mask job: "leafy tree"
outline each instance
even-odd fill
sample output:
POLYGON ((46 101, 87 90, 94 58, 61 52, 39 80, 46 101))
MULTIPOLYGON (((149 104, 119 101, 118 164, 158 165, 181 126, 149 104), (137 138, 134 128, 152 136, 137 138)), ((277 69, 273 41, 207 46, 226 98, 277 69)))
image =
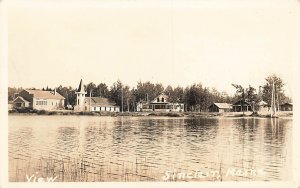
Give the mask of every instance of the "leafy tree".
POLYGON ((90 82, 90 83, 86 85, 86 88, 87 96, 91 96, 89 95, 92 94, 90 95, 94 97, 97 96, 97 89, 96 84, 95 84, 92 82, 90 82))
POLYGON ((174 94, 173 87, 169 85, 165 88, 164 92, 169 98, 169 102, 171 99, 171 98, 174 94))
POLYGON ((177 103, 181 103, 184 102, 184 90, 183 88, 178 86, 179 87, 174 88, 173 92, 172 101, 177 103))
POLYGON ((110 90, 110 98, 114 100, 116 103, 116 104, 120 106, 122 112, 123 111, 129 111, 130 107, 130 101, 131 94, 130 87, 128 86, 123 85, 123 83, 119 80, 113 84, 110 90))
POLYGON ((150 83, 152 82, 146 81, 148 82, 138 82, 137 87, 137 88, 134 93, 136 98, 136 100, 137 102, 142 101, 150 101, 152 100, 160 94, 162 94, 164 90, 164 89, 163 85, 158 83, 156 84, 150 83))
POLYGON ((262 99, 270 105, 271 105, 272 92, 273 82, 274 82, 275 93, 275 97, 277 105, 281 104, 281 103, 287 99, 287 98, 284 93, 283 86, 285 85, 282 79, 278 76, 274 74, 269 76, 264 80, 266 81, 265 83, 262 87, 262 99))
POLYGON ((241 85, 233 84, 231 85, 236 88, 236 94, 241 102, 241 110, 243 113, 244 115, 244 111, 243 108, 244 110, 245 100, 246 102, 245 94, 245 90, 241 85))
POLYGON ((154 93, 152 100, 156 97, 164 92, 164 87, 161 83, 158 83, 156 84, 155 85, 153 93, 154 93))
POLYGON ((65 98, 65 106, 70 105, 74 106, 76 102, 76 93, 75 95, 76 90, 69 86, 70 87, 64 87, 61 85, 58 87, 56 87, 56 91, 60 94, 65 98))
POLYGON ((252 111, 254 112, 254 111, 259 109, 259 106, 258 105, 261 100, 260 100, 259 96, 256 92, 256 89, 250 85, 249 85, 248 89, 247 87, 245 92, 246 94, 246 101, 251 104, 252 111))
POLYGON ((185 99, 187 106, 188 109, 192 111, 199 111, 201 110, 200 106, 202 101, 201 96, 203 89, 201 84, 194 84, 190 87, 187 87, 185 91, 185 99))
POLYGON ((8 87, 8 101, 13 101, 15 99, 15 95, 22 91, 24 89, 22 87, 18 88, 14 87, 8 87))
POLYGON ((97 86, 96 91, 96 96, 105 97, 105 98, 109 97, 109 91, 108 87, 105 83, 101 83, 97 86))

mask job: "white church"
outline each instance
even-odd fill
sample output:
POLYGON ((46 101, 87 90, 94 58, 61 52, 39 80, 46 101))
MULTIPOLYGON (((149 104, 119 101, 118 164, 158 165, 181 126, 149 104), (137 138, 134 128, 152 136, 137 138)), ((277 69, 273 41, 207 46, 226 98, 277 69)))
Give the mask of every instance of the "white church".
POLYGON ((81 78, 79 86, 77 89, 76 94, 76 104, 74 108, 74 111, 79 112, 86 112, 101 111, 114 112, 118 112, 120 111, 120 107, 116 105, 116 103, 112 100, 108 98, 98 97, 93 97, 92 98, 91 93, 89 97, 86 97, 87 92, 85 91, 83 83, 81 78))

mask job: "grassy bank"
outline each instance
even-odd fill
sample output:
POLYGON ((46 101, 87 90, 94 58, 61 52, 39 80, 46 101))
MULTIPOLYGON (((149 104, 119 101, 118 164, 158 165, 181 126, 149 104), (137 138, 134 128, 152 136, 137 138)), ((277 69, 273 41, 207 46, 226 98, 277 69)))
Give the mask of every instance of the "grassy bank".
POLYGON ((183 113, 169 112, 150 112, 152 113, 146 112, 107 112, 103 111, 99 112, 77 112, 69 110, 48 111, 44 110, 21 109, 16 109, 18 110, 9 110, 9 114, 36 115, 75 115, 94 116, 158 116, 177 117, 183 117, 184 115, 183 113))
MULTIPOLYGON (((9 113, 10 114, 35 115, 74 115, 95 116, 131 116, 135 117, 142 116, 154 116, 175 117, 264 117, 268 117, 267 113, 260 113, 244 112, 246 113, 240 112, 228 112, 224 113, 206 112, 122 112, 124 113, 118 112, 102 112, 104 111, 98 112, 76 112, 69 110, 50 111, 42 110, 23 109, 19 109, 17 110, 10 110, 9 113)), ((293 112, 278 112, 277 115, 279 117, 291 117, 293 116, 293 112)))

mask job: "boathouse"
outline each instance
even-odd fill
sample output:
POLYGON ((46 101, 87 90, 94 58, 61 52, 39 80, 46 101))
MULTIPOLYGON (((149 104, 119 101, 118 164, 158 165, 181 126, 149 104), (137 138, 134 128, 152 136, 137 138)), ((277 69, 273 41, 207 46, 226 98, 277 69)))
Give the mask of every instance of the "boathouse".
POLYGON ((209 106, 209 112, 217 112, 221 113, 226 112, 230 112, 232 109, 232 105, 227 103, 213 103, 213 104, 209 106))

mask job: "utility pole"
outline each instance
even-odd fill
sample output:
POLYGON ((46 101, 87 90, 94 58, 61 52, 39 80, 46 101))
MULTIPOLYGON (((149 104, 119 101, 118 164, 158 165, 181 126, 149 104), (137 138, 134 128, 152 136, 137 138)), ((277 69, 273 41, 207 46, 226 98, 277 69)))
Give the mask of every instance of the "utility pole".
POLYGON ((89 102, 89 111, 91 111, 91 97, 92 93, 91 95, 92 91, 91 89, 90 93, 89 102))
POLYGON ((129 112, 129 99, 127 97, 127 112, 129 112))
POLYGON ((123 84, 121 87, 121 111, 123 114, 123 84))

